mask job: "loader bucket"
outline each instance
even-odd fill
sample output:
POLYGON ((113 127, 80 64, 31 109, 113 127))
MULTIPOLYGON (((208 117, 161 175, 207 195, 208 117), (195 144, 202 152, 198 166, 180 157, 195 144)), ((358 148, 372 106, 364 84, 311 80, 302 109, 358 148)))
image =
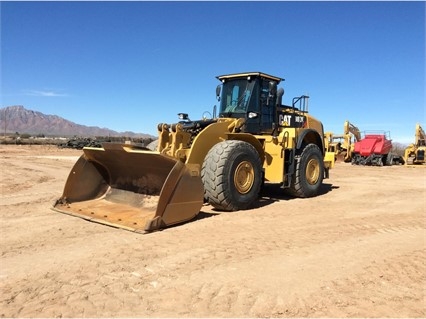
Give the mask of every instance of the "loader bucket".
POLYGON ((161 154, 155 151, 137 149, 125 144, 112 144, 103 144, 103 148, 83 148, 84 153, 78 160, 72 169, 66 182, 62 196, 55 203, 53 209, 60 212, 80 217, 91 221, 138 232, 152 231, 192 219, 198 214, 203 204, 204 191, 198 165, 185 164, 179 160, 161 154))

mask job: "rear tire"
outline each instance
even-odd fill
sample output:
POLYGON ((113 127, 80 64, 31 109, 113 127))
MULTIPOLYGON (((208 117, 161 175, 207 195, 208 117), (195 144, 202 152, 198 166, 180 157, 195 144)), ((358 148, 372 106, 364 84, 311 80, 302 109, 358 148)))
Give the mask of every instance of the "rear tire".
POLYGON ((318 195, 324 176, 324 169, 323 156, 318 146, 314 144, 308 144, 303 150, 299 157, 296 158, 295 169, 290 186, 287 190, 288 193, 296 197, 306 198, 318 195))
POLYGON ((225 211, 234 211, 246 209, 251 206, 258 197, 262 183, 262 164, 257 150, 250 144, 244 141, 232 140, 228 140, 219 143, 213 146, 208 153, 203 163, 201 175, 205 191, 205 197, 209 204, 217 209, 225 211))

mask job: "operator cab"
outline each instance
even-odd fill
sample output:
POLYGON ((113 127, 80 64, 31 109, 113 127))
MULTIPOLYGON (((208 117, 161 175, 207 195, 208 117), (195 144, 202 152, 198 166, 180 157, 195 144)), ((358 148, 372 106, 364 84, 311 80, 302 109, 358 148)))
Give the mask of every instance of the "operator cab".
POLYGON ((219 117, 238 118, 246 118, 244 131, 253 134, 265 134, 272 133, 275 124, 277 121, 276 105, 281 106, 281 99, 284 92, 284 89, 277 90, 277 86, 284 79, 259 72, 251 72, 249 73, 242 73, 218 76, 217 78, 222 82, 222 85, 218 85, 216 92, 217 97, 220 102, 219 113, 219 117))

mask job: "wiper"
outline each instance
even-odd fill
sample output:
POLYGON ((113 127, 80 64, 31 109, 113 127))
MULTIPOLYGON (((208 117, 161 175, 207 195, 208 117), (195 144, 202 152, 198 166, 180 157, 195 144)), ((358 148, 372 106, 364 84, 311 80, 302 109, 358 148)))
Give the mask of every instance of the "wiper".
POLYGON ((248 92, 247 88, 246 88, 239 98, 237 102, 237 106, 235 107, 244 106, 245 102, 246 94, 247 90, 248 92))

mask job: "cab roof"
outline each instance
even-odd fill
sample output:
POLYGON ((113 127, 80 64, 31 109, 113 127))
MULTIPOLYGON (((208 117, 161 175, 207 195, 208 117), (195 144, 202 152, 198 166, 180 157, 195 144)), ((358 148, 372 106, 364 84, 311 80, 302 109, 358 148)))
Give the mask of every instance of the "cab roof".
POLYGON ((244 77, 252 76, 255 77, 261 77, 275 81, 278 83, 284 79, 279 77, 273 76, 265 73, 259 72, 246 72, 244 73, 239 73, 224 75, 217 76, 216 78, 220 80, 220 81, 230 79, 244 77))

